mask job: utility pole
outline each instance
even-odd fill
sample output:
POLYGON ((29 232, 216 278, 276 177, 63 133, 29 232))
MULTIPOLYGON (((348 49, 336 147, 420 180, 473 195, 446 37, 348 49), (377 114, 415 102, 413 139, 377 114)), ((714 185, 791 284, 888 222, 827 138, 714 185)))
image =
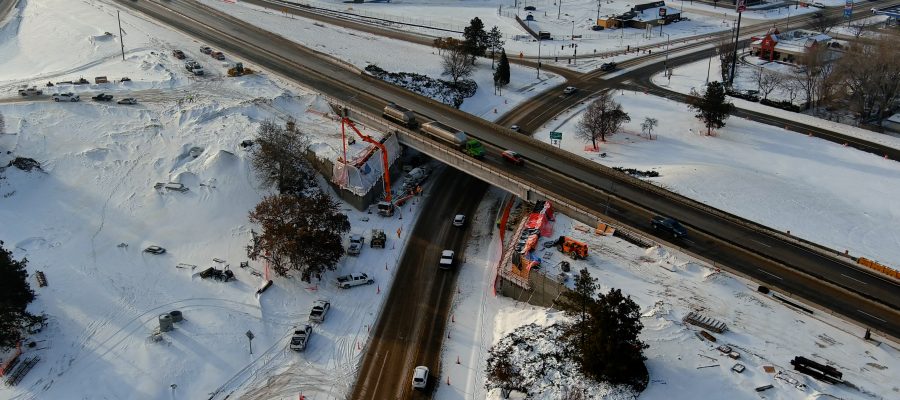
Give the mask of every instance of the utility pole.
POLYGON ((540 77, 541 57, 541 37, 539 32, 538 36, 539 50, 538 58, 537 73, 537 79, 541 78, 540 77))
POLYGON ((561 8, 562 0, 557 0, 559 1, 558 8, 558 17, 556 18, 560 19, 561 13, 561 8))
POLYGON ((735 72, 737 56, 738 45, 739 39, 739 33, 741 21, 742 13, 745 9, 745 4, 744 0, 738 0, 737 6, 738 18, 735 34, 734 46, 732 58, 732 62, 729 80, 728 84, 729 88, 733 83, 735 72))
POLYGON ((603 0, 598 0, 597 15, 597 17, 595 23, 598 21, 599 21, 600 14, 601 2, 603 0))
POLYGON ((124 44, 123 31, 121 25, 120 13, 117 9, 117 15, 118 23, 120 38, 120 43, 123 61, 125 61, 124 48, 124 44))

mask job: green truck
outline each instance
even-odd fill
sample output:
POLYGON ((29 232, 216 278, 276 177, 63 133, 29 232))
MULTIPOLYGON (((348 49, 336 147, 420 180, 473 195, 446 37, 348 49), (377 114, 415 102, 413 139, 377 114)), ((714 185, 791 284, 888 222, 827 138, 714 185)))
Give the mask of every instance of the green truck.
POLYGON ((484 157, 485 153, 484 147, 480 141, 468 137, 467 133, 439 122, 435 122, 422 123, 421 127, 422 131, 438 139, 449 143, 458 148, 468 155, 479 159, 484 157))

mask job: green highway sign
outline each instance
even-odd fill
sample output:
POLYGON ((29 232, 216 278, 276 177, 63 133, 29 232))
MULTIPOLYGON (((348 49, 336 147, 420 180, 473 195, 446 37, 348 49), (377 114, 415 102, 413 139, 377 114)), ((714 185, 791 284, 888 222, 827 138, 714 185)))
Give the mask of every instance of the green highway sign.
POLYGON ((562 140, 562 132, 552 131, 550 133, 550 139, 562 140))

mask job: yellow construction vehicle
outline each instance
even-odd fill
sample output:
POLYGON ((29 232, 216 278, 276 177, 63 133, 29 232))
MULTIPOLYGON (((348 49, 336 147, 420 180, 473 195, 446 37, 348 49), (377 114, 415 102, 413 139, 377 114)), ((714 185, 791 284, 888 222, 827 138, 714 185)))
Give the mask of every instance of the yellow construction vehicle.
POLYGON ((228 69, 227 73, 229 77, 233 77, 247 75, 255 73, 251 69, 243 67, 242 63, 236 63, 234 67, 228 69))

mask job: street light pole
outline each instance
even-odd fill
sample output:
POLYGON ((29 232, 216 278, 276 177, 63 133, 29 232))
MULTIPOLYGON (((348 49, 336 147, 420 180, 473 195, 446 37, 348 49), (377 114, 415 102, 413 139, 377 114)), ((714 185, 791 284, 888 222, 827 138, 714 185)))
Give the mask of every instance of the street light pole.
POLYGON ((740 26, 741 22, 742 12, 738 12, 738 19, 736 28, 734 46, 732 58, 731 70, 729 80, 729 88, 733 83, 736 63, 739 38, 739 34, 740 26))
POLYGON ((597 16, 596 20, 599 21, 600 14, 601 2, 603 0, 598 0, 597 16))
POLYGON ((668 72, 667 62, 668 60, 670 49, 670 34, 666 33, 667 38, 667 42, 665 58, 664 65, 666 71, 668 72))
POLYGON ((562 0, 557 0, 559 1, 558 8, 558 17, 556 18, 560 19, 561 12, 561 8, 562 0))
POLYGON ((537 70, 537 79, 541 78, 540 77, 541 57, 541 37, 539 33, 538 37, 539 49, 538 59, 537 70))

